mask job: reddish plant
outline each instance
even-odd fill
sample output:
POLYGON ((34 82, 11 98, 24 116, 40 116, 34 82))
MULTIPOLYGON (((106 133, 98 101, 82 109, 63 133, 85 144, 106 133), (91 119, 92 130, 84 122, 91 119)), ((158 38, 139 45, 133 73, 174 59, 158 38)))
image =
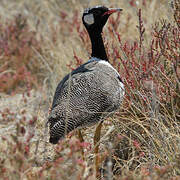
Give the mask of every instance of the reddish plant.
POLYGON ((37 79, 32 73, 39 70, 39 66, 38 61, 31 61, 34 57, 34 52, 32 49, 32 47, 39 51, 40 51, 40 44, 35 37, 36 33, 30 30, 26 20, 21 14, 20 14, 12 20, 7 20, 7 23, 0 25, 0 31, 2 32, 0 36, 0 51, 1 61, 0 66, 1 64, 0 73, 0 92, 5 92, 9 93, 16 92, 13 90, 23 90, 25 86, 26 89, 31 88, 32 85, 37 85, 37 79))

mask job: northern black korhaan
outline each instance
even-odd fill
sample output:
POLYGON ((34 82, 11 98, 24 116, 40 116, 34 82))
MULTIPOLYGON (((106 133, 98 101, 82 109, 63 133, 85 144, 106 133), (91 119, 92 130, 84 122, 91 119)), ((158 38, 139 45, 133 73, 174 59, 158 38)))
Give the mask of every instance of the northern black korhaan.
POLYGON ((100 138, 100 129, 102 122, 106 117, 114 112, 119 109, 125 93, 124 86, 119 74, 116 69, 112 67, 108 60, 103 41, 101 34, 104 26, 112 13, 121 11, 123 9, 115 8, 108 8, 104 6, 94 6, 96 7, 85 9, 82 18, 83 23, 88 33, 91 41, 92 47, 92 51, 91 58, 87 62, 71 72, 70 74, 66 75, 58 85, 55 93, 50 114, 48 120, 49 125, 50 123, 50 143, 56 144, 61 139, 67 134, 73 130, 84 127, 93 125, 97 123, 98 127, 95 133, 95 139, 94 137, 95 144, 100 138))

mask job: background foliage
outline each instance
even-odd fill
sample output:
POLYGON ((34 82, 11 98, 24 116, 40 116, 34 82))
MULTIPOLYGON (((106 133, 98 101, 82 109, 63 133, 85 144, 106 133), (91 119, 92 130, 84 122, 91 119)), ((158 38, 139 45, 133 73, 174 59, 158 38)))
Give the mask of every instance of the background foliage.
POLYGON ((48 131, 45 125, 55 89, 60 79, 70 71, 88 60, 91 52, 89 37, 81 22, 81 16, 84 8, 99 4, 103 4, 109 7, 118 7, 123 8, 123 13, 112 15, 104 29, 103 36, 110 62, 119 72, 125 84, 126 90, 126 96, 120 110, 115 115, 104 122, 102 135, 100 156, 101 160, 101 179, 168 179, 180 179, 180 86, 180 1, 148 0, 97 1, 79 0, 64 1, 58 0, 36 0, 32 1, 18 0, 14 1, 8 0, 1 0, 0 9, 0 175, 1 179, 89 179, 95 179, 93 159, 93 128, 83 130, 86 142, 80 143, 74 131, 56 146, 48 144, 48 131), (81 155, 81 148, 85 148, 85 160, 81 155))

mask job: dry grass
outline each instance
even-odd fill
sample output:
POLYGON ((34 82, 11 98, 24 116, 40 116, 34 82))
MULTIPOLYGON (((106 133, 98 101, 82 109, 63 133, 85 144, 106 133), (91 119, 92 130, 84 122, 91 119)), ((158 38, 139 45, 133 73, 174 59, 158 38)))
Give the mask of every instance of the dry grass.
POLYGON ((86 143, 80 143, 75 137, 74 132, 54 147, 47 142, 47 131, 45 124, 55 88, 59 80, 73 68, 86 61, 90 55, 90 43, 86 32, 81 22, 81 16, 83 9, 89 6, 100 4, 125 9, 121 15, 113 15, 104 29, 103 35, 110 60, 117 69, 122 77, 126 87, 126 96, 120 111, 103 123, 103 129, 100 155, 102 159, 102 179, 149 179, 180 179, 180 133, 179 129, 180 117, 180 32, 179 25, 180 13, 179 0, 169 1, 160 0, 118 1, 85 1, 37 0, 31 1, 19 0, 15 1, 7 0, 2 0, 0 6, 0 96, 0 147, 0 179, 91 179, 95 179, 93 160, 92 129, 84 131, 86 143), (86 149, 84 161, 81 156, 81 147, 86 149))

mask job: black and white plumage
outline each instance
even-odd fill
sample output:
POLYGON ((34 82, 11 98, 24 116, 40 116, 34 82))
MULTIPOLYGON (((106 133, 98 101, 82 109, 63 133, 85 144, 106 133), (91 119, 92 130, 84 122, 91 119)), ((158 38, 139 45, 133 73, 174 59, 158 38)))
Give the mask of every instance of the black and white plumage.
POLYGON ((101 35, 102 30, 109 17, 113 12, 119 11, 122 9, 117 9, 107 8, 103 6, 97 6, 95 7, 86 9, 83 14, 82 20, 89 34, 91 40, 92 46, 92 56, 90 60, 76 69, 66 76, 64 78, 59 84, 56 89, 54 97, 51 111, 49 116, 48 121, 50 125, 50 142, 54 144, 58 143, 58 140, 62 138, 67 134, 73 130, 79 128, 93 125, 98 122, 102 121, 109 115, 119 109, 125 92, 124 87, 118 72, 114 69, 108 61, 103 42, 101 35))

